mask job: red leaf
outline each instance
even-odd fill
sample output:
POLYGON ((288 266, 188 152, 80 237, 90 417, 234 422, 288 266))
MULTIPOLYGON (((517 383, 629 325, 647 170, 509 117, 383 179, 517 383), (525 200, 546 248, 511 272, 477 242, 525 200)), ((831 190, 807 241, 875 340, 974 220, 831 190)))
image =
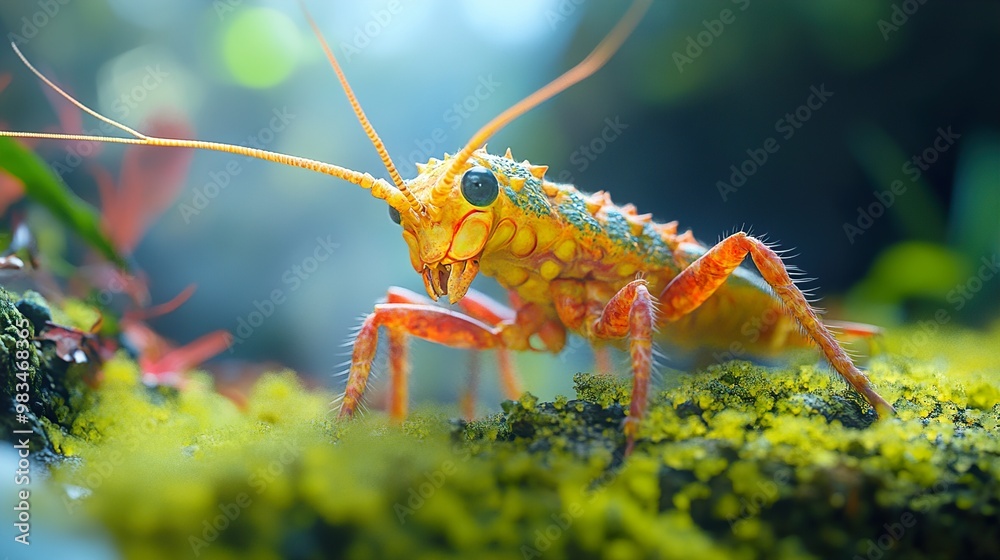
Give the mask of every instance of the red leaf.
MULTIPOLYGON (((192 157, 192 150, 145 146, 130 146, 125 151, 117 190, 101 185, 103 223, 107 233, 115 247, 123 253, 131 254, 149 227, 171 204, 182 190, 192 157)), ((161 118, 153 121, 149 128, 149 135, 182 138, 190 135, 190 128, 182 120, 161 118)))
POLYGON ((155 361, 140 358, 140 365, 143 372, 143 381, 152 384, 178 386, 183 383, 183 374, 218 354, 230 346, 232 336, 227 331, 219 330, 205 335, 184 346, 171 350, 155 361))

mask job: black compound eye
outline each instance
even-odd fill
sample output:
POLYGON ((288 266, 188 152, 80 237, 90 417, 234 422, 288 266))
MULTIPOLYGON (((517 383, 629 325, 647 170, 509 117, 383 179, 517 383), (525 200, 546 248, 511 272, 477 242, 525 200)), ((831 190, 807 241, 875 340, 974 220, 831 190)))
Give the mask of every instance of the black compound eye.
POLYGON ((463 195, 468 202, 474 206, 483 207, 487 206, 494 202, 498 196, 499 192, 499 186, 497 178, 492 171, 480 166, 475 166, 466 171, 461 180, 461 190, 463 195))
POLYGON ((389 206, 388 211, 390 217, 393 222, 397 224, 401 224, 401 216, 399 212, 394 207, 389 206))

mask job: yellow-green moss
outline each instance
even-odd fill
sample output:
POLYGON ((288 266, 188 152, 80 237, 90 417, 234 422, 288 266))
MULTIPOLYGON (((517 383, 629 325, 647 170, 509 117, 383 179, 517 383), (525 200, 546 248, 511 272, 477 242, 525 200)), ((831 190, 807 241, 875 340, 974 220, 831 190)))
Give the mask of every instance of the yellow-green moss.
POLYGON ((531 396, 504 404, 504 412, 472 423, 452 421, 447 413, 422 406, 402 427, 390 426, 379 412, 346 424, 331 415, 331 394, 303 389, 293 373, 270 374, 258 381, 244 410, 213 391, 209 377, 196 376, 184 391, 143 387, 135 365, 122 356, 105 365, 103 385, 72 403, 79 413, 68 427, 49 426, 51 442, 68 460, 53 468, 52 488, 72 490, 74 507, 102 523, 126 558, 716 558, 865 556, 872 545, 889 544, 882 554, 929 558, 998 553, 991 531, 1000 501, 1000 407, 998 403, 1000 326, 987 333, 940 332, 911 344, 918 331, 899 331, 885 340, 888 352, 870 362, 870 375, 900 416, 877 423, 865 404, 820 365, 770 369, 734 361, 673 381, 673 388, 656 394, 633 456, 624 459, 621 425, 628 396, 628 381, 605 376, 576 376, 577 399, 544 403, 531 396), (914 521, 897 537, 882 538, 911 517, 914 521))

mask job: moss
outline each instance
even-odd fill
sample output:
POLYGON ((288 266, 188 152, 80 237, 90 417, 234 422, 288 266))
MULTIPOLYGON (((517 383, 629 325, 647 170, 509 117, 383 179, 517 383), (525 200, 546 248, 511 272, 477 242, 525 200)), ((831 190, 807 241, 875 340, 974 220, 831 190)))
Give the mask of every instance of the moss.
POLYGON ((40 326, 52 316, 48 304, 38 293, 27 291, 21 299, 0 286, 0 343, 4 351, 0 359, 0 403, 5 412, 0 420, 3 438, 13 441, 13 430, 31 430, 34 436, 29 438, 32 453, 36 460, 47 462, 57 459, 49 437, 55 427, 69 425, 78 410, 70 401, 81 398, 84 391, 83 376, 87 365, 69 365, 55 355, 53 344, 32 342, 40 326), (19 393, 27 396, 28 401, 19 403, 25 405, 23 422, 19 421, 18 411, 19 393), (27 383, 27 391, 20 390, 18 384, 27 383), (20 359, 18 351, 28 354, 26 359, 20 359), (26 362, 28 369, 19 368, 26 362), (29 342, 19 344, 19 339, 29 342))
POLYGON ((727 558, 897 555, 918 558, 997 555, 994 520, 1000 503, 1000 443, 995 435, 1000 424, 1000 360, 991 349, 1000 346, 1000 325, 986 333, 955 331, 918 337, 920 330, 896 332, 885 341, 888 352, 870 363, 871 376, 900 413, 897 419, 876 423, 861 401, 822 367, 807 364, 774 370, 734 361, 679 379, 655 396, 634 454, 625 460, 620 426, 628 400, 628 382, 606 376, 576 375, 576 396, 543 403, 530 394, 504 404, 502 413, 470 423, 450 420, 449 412, 421 406, 402 427, 390 426, 380 413, 342 424, 331 416, 332 395, 303 388, 291 372, 261 377, 242 410, 215 392, 208 377, 197 375, 183 392, 152 390, 142 385, 136 365, 123 355, 105 365, 103 385, 70 401, 78 412, 67 425, 47 425, 54 448, 69 459, 52 468, 51 489, 67 494, 72 509, 100 522, 126 558, 727 558))

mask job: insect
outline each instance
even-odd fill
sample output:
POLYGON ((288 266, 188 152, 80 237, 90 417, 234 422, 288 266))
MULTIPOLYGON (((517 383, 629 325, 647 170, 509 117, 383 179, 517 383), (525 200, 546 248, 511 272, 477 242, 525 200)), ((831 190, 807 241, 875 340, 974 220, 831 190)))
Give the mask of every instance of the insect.
MULTIPOLYGON (((498 351, 503 363, 509 351, 561 351, 570 332, 600 347, 610 344, 628 348, 633 380, 631 405, 623 428, 630 452, 647 405, 652 370, 654 338, 680 346, 721 346, 738 336, 740 326, 755 317, 778 316, 778 320, 765 322, 748 350, 760 354, 795 346, 816 345, 836 371, 884 417, 894 412, 855 365, 793 281, 780 255, 762 241, 740 231, 709 247, 698 242, 690 231, 679 232, 677 222, 657 223, 630 204, 615 205, 607 193, 584 194, 572 186, 547 180, 547 166, 515 161, 509 149, 502 155, 488 153, 484 145, 492 135, 527 111, 597 71, 622 44, 652 2, 637 0, 600 44, 582 62, 484 125, 458 152, 417 166, 417 176, 404 181, 360 106, 335 57, 313 20, 309 20, 361 124, 387 169, 390 181, 331 164, 280 153, 234 145, 148 136, 108 118, 79 103, 38 72, 14 46, 22 61, 45 83, 87 113, 127 133, 131 139, 43 133, 0 132, 4 136, 95 141, 218 151, 251 157, 325 173, 360 186, 388 204, 390 217, 400 227, 413 268, 422 278, 429 299, 401 288, 390 288, 386 298, 364 319, 354 343, 346 390, 340 406, 340 417, 352 417, 362 403, 381 329, 389 335, 390 417, 401 420, 407 413, 407 341, 412 336, 455 348, 498 351), (494 278, 513 295, 509 308, 469 288, 479 274, 494 278), (740 267, 749 255, 760 275, 740 267), (432 303, 442 298, 455 306, 449 309, 432 303)), ((504 378, 510 380, 509 368, 501 366, 504 378)))

